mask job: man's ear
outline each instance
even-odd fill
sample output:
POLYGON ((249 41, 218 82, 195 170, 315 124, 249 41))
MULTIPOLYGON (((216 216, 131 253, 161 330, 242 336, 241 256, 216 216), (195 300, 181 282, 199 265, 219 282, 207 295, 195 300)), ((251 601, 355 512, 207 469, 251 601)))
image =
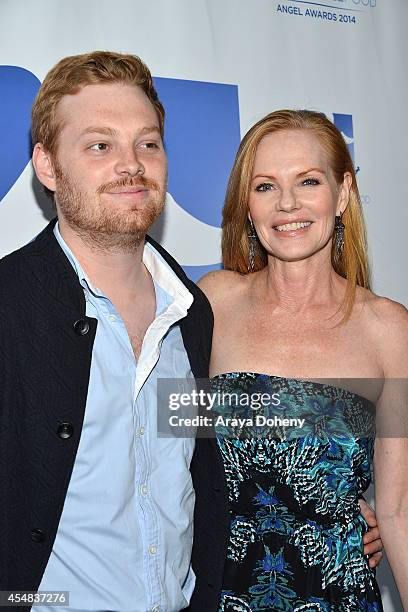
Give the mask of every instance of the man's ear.
POLYGON ((35 172, 39 181, 51 191, 55 191, 56 187, 56 181, 55 172, 50 153, 46 151, 44 147, 41 143, 37 143, 34 147, 33 151, 32 160, 35 172))
POLYGON ((337 206, 336 215, 340 215, 340 212, 344 212, 348 205, 349 201, 352 182, 352 175, 347 171, 344 175, 343 182, 340 187, 339 192, 337 206))

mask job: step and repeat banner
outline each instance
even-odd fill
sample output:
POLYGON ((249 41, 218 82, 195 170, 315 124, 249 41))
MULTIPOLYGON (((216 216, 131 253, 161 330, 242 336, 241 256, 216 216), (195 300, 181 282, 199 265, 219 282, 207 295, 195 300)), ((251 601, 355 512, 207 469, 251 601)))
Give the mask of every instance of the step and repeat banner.
MULTIPOLYGON (((29 133, 31 104, 47 71, 62 57, 98 49, 138 54, 149 66, 167 113, 165 141, 169 159, 169 191, 165 213, 151 233, 176 257, 193 279, 220 266, 220 219, 226 183, 241 136, 263 115, 280 108, 306 108, 325 112, 343 133, 354 159, 367 222, 375 291, 408 305, 408 287, 406 279, 408 211, 406 162, 408 85, 407 0, 327 0, 323 2, 299 0, 75 0, 0 0, 0 257, 30 241, 54 214, 32 172, 29 133)), ((385 561, 378 573, 387 612, 402 610, 385 561)))

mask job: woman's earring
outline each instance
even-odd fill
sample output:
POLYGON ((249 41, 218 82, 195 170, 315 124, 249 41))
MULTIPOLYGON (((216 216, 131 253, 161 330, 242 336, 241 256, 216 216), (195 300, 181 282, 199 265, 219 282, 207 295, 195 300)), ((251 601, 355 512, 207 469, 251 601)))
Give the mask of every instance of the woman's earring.
POLYGON ((249 220, 248 234, 249 246, 249 250, 248 271, 251 272, 254 270, 255 264, 255 253, 257 241, 257 236, 252 220, 249 220))
POLYGON ((334 259, 337 263, 341 258, 343 253, 344 243, 344 232, 345 226, 342 220, 343 212, 340 212, 340 215, 336 215, 335 219, 334 232, 335 232, 334 239, 334 259))

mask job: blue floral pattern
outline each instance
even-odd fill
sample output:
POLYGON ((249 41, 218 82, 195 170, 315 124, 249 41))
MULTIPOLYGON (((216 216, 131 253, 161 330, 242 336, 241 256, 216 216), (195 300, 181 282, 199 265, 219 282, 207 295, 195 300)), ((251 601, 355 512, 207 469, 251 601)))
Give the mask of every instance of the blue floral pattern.
POLYGON ((368 527, 359 511, 358 499, 370 484, 374 442, 375 409, 368 400, 350 391, 321 383, 241 372, 218 375, 212 379, 212 392, 223 394, 279 393, 280 405, 256 407, 256 414, 304 419, 303 427, 295 429, 283 424, 261 427, 251 422, 251 407, 241 405, 239 401, 218 404, 213 408, 215 416, 224 416, 216 425, 218 446, 223 460, 229 497, 230 533, 219 612, 280 611, 352 612, 359 610, 378 612, 383 610, 378 585, 363 553, 362 537, 368 527))

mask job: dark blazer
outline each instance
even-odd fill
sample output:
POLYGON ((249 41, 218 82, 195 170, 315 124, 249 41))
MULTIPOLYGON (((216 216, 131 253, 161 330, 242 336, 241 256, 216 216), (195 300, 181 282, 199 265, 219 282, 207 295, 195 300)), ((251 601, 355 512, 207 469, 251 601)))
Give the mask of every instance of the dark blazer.
MULTIPOLYGON (((54 219, 35 240, 0 261, 0 382, 0 590, 36 590, 40 583, 53 546, 79 443, 87 397, 92 351, 98 321, 87 316, 84 295, 76 274, 53 235, 54 219)), ((191 466, 191 470, 196 496, 193 556, 193 568, 197 577, 196 588, 189 608, 190 612, 212 612, 217 610, 227 543, 228 523, 226 487, 221 459, 214 439, 198 439, 191 466)), ((181 332, 193 373, 198 378, 208 377, 213 321, 212 311, 204 295, 163 248, 148 237, 148 241, 156 248, 195 298, 186 317, 180 321, 181 332)))

